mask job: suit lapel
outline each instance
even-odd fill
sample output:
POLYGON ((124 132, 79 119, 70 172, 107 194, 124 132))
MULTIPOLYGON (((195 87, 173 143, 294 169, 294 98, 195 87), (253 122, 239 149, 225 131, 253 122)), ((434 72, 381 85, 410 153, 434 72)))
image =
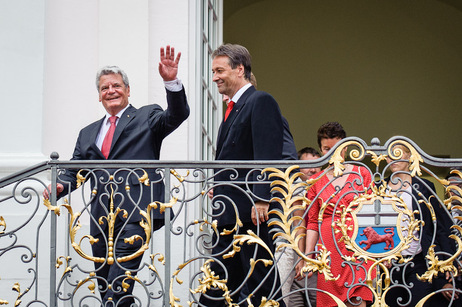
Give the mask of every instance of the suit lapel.
POLYGON ((223 121, 219 128, 217 146, 217 150, 216 157, 218 157, 223 145, 225 139, 228 134, 231 127, 238 116, 242 110, 245 106, 248 99, 252 93, 256 91, 254 87, 252 86, 245 91, 239 99, 238 103, 234 107, 228 117, 226 121, 223 121))
POLYGON ((110 151, 109 156, 112 156, 114 147, 122 133, 125 128, 129 122, 135 118, 137 109, 130 105, 128 109, 123 113, 119 120, 115 130, 111 146, 111 150, 110 151))
POLYGON ((90 146, 97 154, 100 158, 105 159, 105 158, 100 149, 97 147, 96 142, 97 137, 102 125, 104 124, 105 117, 104 117, 99 121, 98 121, 94 128, 89 136, 90 146))

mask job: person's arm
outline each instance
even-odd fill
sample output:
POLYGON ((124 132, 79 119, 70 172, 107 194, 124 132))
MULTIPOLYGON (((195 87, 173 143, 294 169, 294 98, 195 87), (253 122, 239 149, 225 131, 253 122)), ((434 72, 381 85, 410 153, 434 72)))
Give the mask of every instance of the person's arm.
MULTIPOLYGON (((305 247, 306 245, 304 252, 305 255, 314 251, 315 251, 315 248, 318 241, 319 235, 318 231, 313 230, 311 229, 307 229, 306 232, 305 243, 305 247)), ((303 260, 302 260, 297 263, 297 264, 295 272, 295 277, 293 278, 300 280, 304 278, 304 276, 301 271, 305 264, 303 260)), ((314 273, 310 272, 307 276, 310 277, 314 273)), ((312 258, 315 256, 311 255, 310 257, 312 258)))
MULTIPOLYGON (((452 254, 456 253, 455 252, 455 244, 453 239, 449 238, 451 232, 450 228, 452 225, 452 221, 449 215, 438 201, 434 196, 435 190, 434 184, 428 181, 424 183, 427 183, 430 189, 425 197, 429 200, 435 212, 436 217, 437 221, 436 225, 437 227, 436 231, 435 246, 436 244, 435 252, 442 251, 452 254)), ((437 277, 434 281, 437 288, 440 289, 446 286, 447 280, 446 281, 447 276, 440 275, 438 279, 437 277)), ((440 260, 441 258, 445 259, 447 257, 439 256, 440 260)), ((423 185, 423 182, 418 184, 423 185)))
MULTIPOLYGON (((55 186, 56 190, 57 200, 63 196, 68 194, 73 191, 76 187, 77 180, 76 176, 77 174, 77 170, 66 169, 64 173, 60 174, 57 179, 56 188, 55 186)), ((80 131, 73 154, 71 160, 81 160, 81 147, 82 131, 80 131)), ((52 185, 50 183, 47 188, 42 193, 43 197, 48 200, 50 198, 51 194, 52 185)))
POLYGON ((150 127, 157 132, 160 138, 163 138, 176 129, 182 122, 188 118, 190 111, 187 101, 184 88, 181 82, 177 77, 179 60, 180 61, 181 54, 180 51, 175 59, 175 52, 173 47, 167 46, 165 50, 161 47, 160 52, 159 73, 163 80, 166 88, 167 96, 167 102, 168 106, 165 111, 158 106, 152 109, 150 116, 150 127))
MULTIPOLYGON (((306 213, 305 220, 306 227, 305 246, 304 253, 305 255, 314 251, 319 238, 318 225, 319 205, 319 201, 315 201, 314 203, 312 202, 310 207, 307 208, 308 212, 306 213)), ((312 200, 316 198, 317 192, 317 186, 313 185, 307 192, 307 199, 312 200)), ((304 265, 304 261, 300 261, 296 267, 296 274, 295 278, 300 279, 304 278, 303 274, 300 272, 304 265)), ((312 273, 308 273, 308 277, 311 277, 312 273)), ((314 258, 314 254, 309 257, 314 258)), ((317 175, 314 175, 312 178, 317 175)))
MULTIPOLYGON (((258 92, 253 95, 259 95, 253 98, 252 109, 252 117, 251 126, 253 146, 253 160, 282 160, 283 134, 283 129, 282 116, 278 104, 272 96, 263 92, 258 92)), ((268 221, 268 213, 269 203, 261 201, 255 202, 257 212, 252 208, 252 221, 256 224, 257 216, 260 222, 268 221)), ((271 199, 271 189, 269 184, 253 184, 253 193, 257 196, 266 199, 271 199)), ((253 177, 253 181, 258 181, 256 172, 253 177)))

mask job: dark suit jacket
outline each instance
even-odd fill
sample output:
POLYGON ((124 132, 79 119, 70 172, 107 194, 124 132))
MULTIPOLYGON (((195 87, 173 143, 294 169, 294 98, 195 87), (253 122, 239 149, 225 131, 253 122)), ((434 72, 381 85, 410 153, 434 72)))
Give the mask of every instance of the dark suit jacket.
POLYGON ((282 157, 283 155, 283 160, 298 160, 298 155, 294 142, 292 134, 291 134, 288 122, 285 117, 282 117, 283 125, 283 150, 282 157))
MULTIPOLYGON (((218 136, 216 160, 282 160, 283 136, 283 126, 281 113, 278 104, 272 96, 262 91, 258 91, 252 86, 244 92, 230 114, 226 122, 221 123, 218 136)), ((215 217, 218 221, 218 226, 235 224, 236 211, 232 203, 236 204, 241 222, 251 222, 251 210, 254 197, 244 192, 248 189, 245 185, 231 186, 231 177, 236 174, 231 171, 216 171, 215 180, 227 183, 215 186, 214 191, 216 208, 214 210, 215 217), (224 203, 225 211, 221 214, 223 208, 219 205, 224 203)), ((257 196, 269 200, 271 196, 269 184, 255 184, 248 187, 257 196)), ((245 181, 249 170, 238 170, 238 181, 245 181)), ((254 171, 248 179, 250 181, 256 181, 261 172, 254 171)))
MULTIPOLYGON (((451 235, 450 227, 452 226, 452 221, 444 209, 433 195, 435 188, 433 183, 423 178, 412 177, 413 210, 420 210, 421 216, 416 215, 416 218, 423 220, 425 224, 424 224, 420 242, 422 247, 422 252, 423 256, 427 255, 429 249, 432 244, 433 237, 435 230, 430 211, 424 203, 419 204, 418 201, 423 200, 430 202, 435 212, 436 218, 436 235, 434 243, 435 245, 435 252, 444 251, 453 254, 455 251, 455 247, 454 240, 450 239, 448 235, 451 235)), ((434 279, 434 284, 439 290, 446 282, 444 277, 434 279)), ((445 257, 438 256, 440 259, 445 257)))
POLYGON ((437 200, 434 195, 435 188, 433 183, 423 178, 417 178, 413 177, 412 182, 413 187, 419 187, 416 189, 413 188, 413 209, 416 210, 420 209, 422 211, 422 215, 421 219, 424 221, 423 232, 421 240, 422 250, 425 256, 427 254, 428 250, 431 245, 434 233, 434 227, 430 211, 425 204, 417 204, 416 199, 420 201, 423 197, 419 195, 419 191, 428 202, 429 199, 435 212, 437 220, 437 225, 435 243, 435 251, 455 252, 455 248, 454 241, 448 237, 451 235, 450 227, 453 225, 451 219, 437 200), (424 185, 427 184, 430 190, 424 185))
MULTIPOLYGON (((121 116, 115 130, 108 160, 158 160, 163 139, 180 125, 189 116, 189 109, 184 89, 179 92, 171 92, 167 90, 168 109, 164 110, 157 104, 144 106, 138 109, 130 105, 121 116)), ((155 169, 147 170, 151 183, 158 181, 149 187, 141 184, 135 174, 128 175, 127 171, 117 171, 114 178, 117 183, 111 186, 118 192, 114 198, 114 206, 127 210, 131 223, 141 220, 139 209, 145 210, 148 204, 154 201, 164 202, 164 186, 159 174, 155 174, 155 169), (127 179, 130 186, 129 196, 125 189, 127 179)), ((72 160, 105 160, 104 156, 95 144, 96 139, 104 118, 82 129, 79 134, 73 155, 72 160)), ((101 170, 93 173, 86 173, 90 178, 92 189, 97 188, 97 193, 91 201, 91 213, 97 219, 101 216, 107 216, 108 208, 108 199, 112 189, 106 183, 109 174, 101 170)), ((65 189, 59 196, 65 195, 76 188, 76 170, 67 170, 57 178, 64 185, 65 189)), ((154 218, 159 219, 164 217, 157 209, 154 213, 154 218)), ((97 232, 96 224, 91 222, 92 233, 97 232)), ((100 227, 106 228, 107 222, 100 227)), ((109 170, 110 175, 116 170, 109 170)), ((143 174, 138 170, 137 175, 143 174)), ((121 222, 126 221, 122 217, 121 222)))

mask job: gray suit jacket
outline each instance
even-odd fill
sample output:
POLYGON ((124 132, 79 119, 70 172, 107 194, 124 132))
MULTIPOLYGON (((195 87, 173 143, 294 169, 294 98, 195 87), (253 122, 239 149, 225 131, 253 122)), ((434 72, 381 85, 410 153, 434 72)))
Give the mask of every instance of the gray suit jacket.
MULTIPOLYGON (((157 104, 144 106, 138 109, 130 105, 120 118, 115 131, 108 160, 158 160, 163 139, 180 125, 189 115, 189 109, 184 89, 179 92, 171 92, 167 90, 168 109, 164 110, 157 104)), ((99 216, 107 216, 109 208, 109 200, 113 188, 114 190, 114 206, 127 210, 129 222, 136 222, 141 220, 140 209, 145 210, 148 204, 154 201, 164 202, 164 186, 160 175, 155 173, 155 170, 147 170, 152 187, 146 186, 138 181, 141 171, 136 172, 109 170, 99 170, 94 172, 84 172, 91 182, 91 189, 97 191, 90 201, 92 216, 95 218, 91 224, 91 232, 94 233, 98 231, 96 224, 99 216), (109 175, 114 175, 114 179, 111 184, 108 184, 109 175), (131 189, 126 190, 127 184, 131 189)), ((80 131, 74 151, 72 160, 106 160, 95 142, 104 118, 87 126, 80 131)), ((65 195, 76 188, 76 175, 78 170, 72 170, 68 169, 57 178, 66 188, 59 196, 65 195)), ((153 213, 154 219, 162 219, 163 215, 158 210, 153 213)), ((122 223, 127 220, 121 217, 117 220, 122 223)), ((105 228, 107 223, 100 227, 105 228)))

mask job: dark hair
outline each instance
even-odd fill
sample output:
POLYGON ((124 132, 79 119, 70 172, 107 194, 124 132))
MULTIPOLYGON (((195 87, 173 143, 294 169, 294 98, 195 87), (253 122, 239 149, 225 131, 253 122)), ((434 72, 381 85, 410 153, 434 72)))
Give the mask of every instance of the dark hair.
POLYGON ((346 137, 346 132, 343 128, 341 124, 337 122, 328 122, 324 124, 318 129, 317 136, 317 141, 320 149, 321 147, 321 140, 324 139, 329 139, 338 138, 342 139, 346 137))
POLYGON ((239 65, 243 65, 244 69, 244 74, 245 78, 249 81, 251 80, 251 56, 248 50, 244 47, 240 45, 236 44, 223 44, 216 49, 212 54, 212 59, 219 56, 224 56, 228 57, 231 68, 234 69, 239 65))
POLYGON ((313 156, 321 157, 320 153, 314 148, 310 147, 305 147, 301 149, 300 149, 297 154, 298 154, 298 159, 300 160, 301 156, 305 154, 311 154, 313 156))

